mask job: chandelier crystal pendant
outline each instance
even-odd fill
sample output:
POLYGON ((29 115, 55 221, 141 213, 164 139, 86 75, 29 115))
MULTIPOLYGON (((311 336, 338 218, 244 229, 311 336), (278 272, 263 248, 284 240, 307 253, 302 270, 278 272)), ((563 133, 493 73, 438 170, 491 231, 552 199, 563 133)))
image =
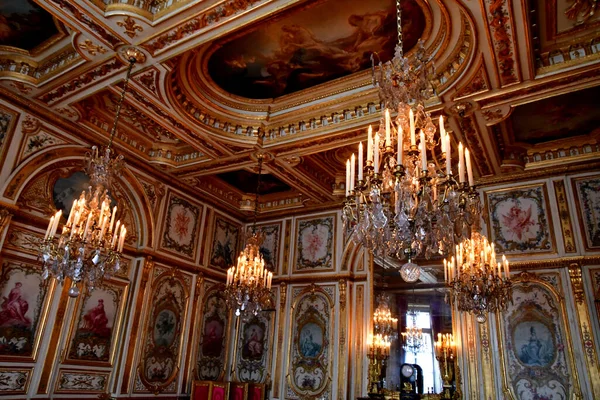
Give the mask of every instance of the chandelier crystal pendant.
POLYGON ((456 256, 444 261, 445 282, 449 288, 451 301, 455 303, 459 311, 473 313, 478 323, 484 323, 487 319, 487 314, 506 310, 511 298, 511 286, 509 264, 505 255, 499 263, 494 249, 484 236, 475 231, 470 239, 466 239, 456 247, 456 256))
POLYGON ((398 338, 398 319, 393 317, 392 317, 389 305, 390 300, 389 295, 382 293, 377 297, 378 305, 373 316, 373 329, 375 335, 380 335, 388 341, 394 340, 398 338))
POLYGON ((264 235, 256 230, 256 222, 258 211, 259 192, 260 188, 263 156, 259 153, 258 158, 259 165, 258 168, 258 180, 255 197, 254 220, 252 228, 252 235, 247 239, 245 248, 238 257, 236 266, 232 266, 228 269, 225 293, 227 304, 235 310, 235 315, 239 316, 243 314, 248 315, 256 315, 260 312, 269 304, 269 300, 273 273, 266 268, 263 257, 260 252, 260 246, 264 239, 264 235))
POLYGON ((379 63, 373 74, 374 85, 378 87, 381 102, 385 106, 378 133, 369 126, 365 161, 363 143, 358 145, 358 158, 353 154, 346 164, 346 199, 343 211, 343 221, 355 242, 364 246, 376 256, 392 255, 407 260, 399 272, 406 282, 416 282, 420 276, 420 267, 412 261, 417 257, 423 255, 428 259, 435 255, 445 256, 451 252, 457 242, 470 235, 470 227, 480 218, 481 206, 478 193, 474 189, 472 165, 469 151, 459 142, 458 149, 458 171, 452 167, 451 142, 440 115, 438 133, 429 113, 425 111, 425 102, 433 93, 428 79, 432 68, 426 60, 423 42, 418 42, 414 59, 410 60, 403 55, 400 0, 396 1, 398 22, 398 42, 394 58, 385 64, 379 63))
POLYGON ((415 310, 409 310, 407 314, 411 319, 412 324, 409 326, 407 326, 405 332, 402 332, 403 347, 405 351, 413 353, 415 355, 421 351, 424 347, 425 343, 423 334, 422 329, 417 327, 417 320, 418 312, 415 310))
POLYGON ((87 191, 83 191, 78 199, 74 202, 66 222, 63 226, 60 235, 55 237, 62 217, 62 210, 57 211, 50 219, 40 250, 40 255, 43 261, 43 278, 54 277, 61 282, 66 278, 70 278, 74 284, 69 291, 69 296, 76 297, 80 294, 80 283, 92 290, 119 269, 127 228, 116 218, 117 206, 111 207, 111 201, 108 191, 114 178, 118 177, 123 166, 123 155, 114 155, 111 148, 116 131, 122 105, 127 90, 131 72, 135 63, 143 60, 144 55, 138 49, 130 48, 125 53, 129 63, 126 77, 117 108, 108 146, 103 150, 94 145, 86 156, 85 171, 90 179, 90 185, 87 191))

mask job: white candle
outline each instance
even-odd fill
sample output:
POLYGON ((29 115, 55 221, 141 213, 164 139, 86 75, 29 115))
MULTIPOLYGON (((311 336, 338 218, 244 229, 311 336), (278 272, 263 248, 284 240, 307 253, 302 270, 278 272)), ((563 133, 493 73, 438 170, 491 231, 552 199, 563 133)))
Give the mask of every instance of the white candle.
POLYGON ((426 150, 425 135, 423 130, 420 130, 420 141, 421 155, 422 169, 423 171, 427 171, 427 159, 426 150))
POLYGON ((83 240, 86 240, 87 233, 91 224, 91 222, 92 212, 89 212, 84 231, 83 232, 83 240))
POLYGON ((363 147, 362 142, 359 143, 358 152, 358 180, 361 181, 363 180, 363 147))
POLYGON ((74 215, 78 205, 78 200, 74 200, 73 203, 72 208, 67 221, 66 226, 69 226, 71 221, 72 221, 74 215))
POLYGON ((458 165, 459 171, 459 182, 464 184, 465 180, 464 159, 464 151, 463 146, 461 141, 459 144, 459 167, 458 165))
POLYGON ((117 206, 114 206, 112 213, 110 222, 108 231, 111 232, 112 232, 113 226, 114 223, 117 210, 117 206))
POLYGON ((386 148, 391 146, 391 135, 390 118, 390 114, 389 109, 386 109, 385 112, 385 144, 386 148))
POLYGON ((374 172, 376 175, 379 171, 379 134, 377 133, 375 134, 374 143, 374 172))
POLYGON ((351 168, 350 191, 354 190, 355 180, 355 157, 354 152, 351 156, 351 163, 350 161, 351 168))
POLYGON ((444 270, 444 275, 445 281, 447 284, 448 280, 448 272, 447 263, 446 259, 443 260, 444 270))
POLYGON ((118 236, 118 232, 120 224, 120 220, 118 220, 116 224, 115 230, 114 231, 113 238, 111 242, 111 248, 115 249, 114 248, 116 244, 116 240, 118 236))
POLYGON ((443 118, 443 115, 440 115, 439 120, 440 136, 441 138, 445 138, 445 130, 443 118))
POLYGON ((415 128, 415 124, 414 115, 412 109, 410 109, 409 114, 410 132, 411 142, 411 146, 415 146, 416 144, 415 128))
POLYGON ((368 131, 367 151, 367 161, 373 161, 373 143, 372 128, 373 127, 369 126, 368 131))
POLYGON ((350 160, 348 159, 346 163, 346 186, 345 184, 346 190, 346 196, 349 196, 350 194, 350 181, 351 177, 350 166, 350 160))
POLYGON ((446 175, 448 175, 448 176, 452 174, 451 167, 451 152, 450 139, 448 134, 445 134, 446 140, 445 139, 446 147, 446 175))
POLYGON ((469 186, 473 187, 474 185, 473 174, 471 162, 470 153, 468 149, 465 149, 465 156, 467 171, 469 186))
POLYGON ((397 163, 398 165, 402 165, 403 161, 403 130, 401 126, 399 124, 398 128, 397 153, 397 163))
POLYGON ((119 243, 118 252, 122 252, 123 247, 126 234, 127 230, 124 225, 122 225, 121 230, 121 234, 119 243))
POLYGON ((54 223, 55 216, 53 215, 50 220, 45 234, 44 238, 47 239, 50 237, 50 233, 54 223))

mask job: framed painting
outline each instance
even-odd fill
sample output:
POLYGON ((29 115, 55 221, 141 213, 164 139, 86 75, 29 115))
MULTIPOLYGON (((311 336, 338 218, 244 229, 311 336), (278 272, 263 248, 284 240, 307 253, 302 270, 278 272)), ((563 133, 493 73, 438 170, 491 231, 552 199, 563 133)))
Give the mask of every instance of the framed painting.
POLYGON ((194 260, 196 256, 199 240, 200 224, 203 210, 202 206, 193 204, 182 197, 169 192, 164 226, 160 239, 160 249, 194 260))
POLYGON ((0 282, 0 348, 0 361, 35 361, 48 314, 49 303, 54 292, 55 284, 54 280, 46 282, 42 277, 39 266, 18 262, 6 261, 1 265, 0 282))
POLYGON ((56 380, 55 393, 68 394, 74 394, 105 393, 107 390, 110 376, 110 372, 98 371, 93 372, 70 369, 61 369, 56 380))
POLYGON ((229 326, 230 320, 225 298, 223 293, 224 287, 222 284, 214 284, 206 282, 201 308, 202 312, 202 317, 200 327, 200 336, 197 351, 197 355, 195 368, 197 380, 215 381, 220 379, 224 374, 227 355, 229 332, 229 326))
MULTIPOLYGON (((267 377, 271 368, 272 355, 274 342, 273 343, 275 313, 270 312, 262 312, 247 319, 241 319, 238 327, 236 336, 234 381, 249 383, 266 383, 267 377)), ((275 299, 271 299, 271 303, 274 304, 275 299)))
POLYGON ((211 249, 209 265, 219 269, 225 270, 232 266, 237 256, 237 252, 239 244, 240 230, 240 225, 230 221, 217 214, 215 214, 213 229, 213 236, 210 248, 211 249))
POLYGON ((555 244, 552 229, 552 222, 547 191, 545 184, 491 191, 485 193, 489 216, 489 223, 488 227, 490 240, 494 243, 497 253, 536 253, 555 252, 555 244))
POLYGON ((107 366, 113 365, 116 349, 116 345, 119 341, 121 323, 127 299, 128 283, 115 280, 106 280, 92 291, 86 290, 83 295, 79 297, 76 306, 77 318, 72 321, 68 343, 69 347, 64 362, 70 364, 96 365, 107 366))
POLYGON ((332 300, 335 296, 335 287, 313 285, 302 288, 293 288, 292 293, 294 300, 292 313, 291 326, 292 339, 290 340, 287 381, 286 386, 287 398, 299 399, 306 398, 329 398, 331 394, 331 382, 334 371, 332 371, 334 334, 333 330, 334 316, 334 305, 332 300))
POLYGON ((12 110, 0 107, 0 165, 3 165, 4 163, 5 150, 8 149, 14 129, 18 114, 12 110))
MULTIPOLYGON (((155 279, 152 288, 150 302, 151 306, 147 318, 144 337, 142 344, 143 348, 138 368, 139 379, 148 392, 164 392, 167 387, 174 389, 172 384, 178 376, 183 342, 182 334, 187 312, 189 300, 189 283, 181 273, 173 270, 166 270, 155 279)), ((141 392, 136 387, 135 392, 141 392)))
POLYGON ((513 278, 512 299, 506 312, 497 315, 502 343, 502 347, 507 350, 499 353, 503 367, 501 371, 505 386, 512 392, 512 398, 532 399, 537 398, 571 398, 581 390, 576 371, 573 345, 567 323, 567 315, 561 294, 548 282, 533 274, 524 272, 513 278))
MULTIPOLYGON (((264 235, 264 239, 259 248, 265 262, 265 265, 270 271, 277 272, 280 248, 281 228, 281 222, 276 224, 260 225, 255 228, 264 235)), ((252 234, 252 227, 247 227, 247 234, 248 236, 252 234)))
POLYGON ((578 214, 583 240, 586 250, 595 251, 600 251, 600 175, 574 179, 572 182, 573 186, 578 214))
POLYGON ((323 270, 334 270, 335 250, 336 224, 337 214, 328 215, 296 220, 296 241, 293 272, 297 273, 312 272, 323 270))

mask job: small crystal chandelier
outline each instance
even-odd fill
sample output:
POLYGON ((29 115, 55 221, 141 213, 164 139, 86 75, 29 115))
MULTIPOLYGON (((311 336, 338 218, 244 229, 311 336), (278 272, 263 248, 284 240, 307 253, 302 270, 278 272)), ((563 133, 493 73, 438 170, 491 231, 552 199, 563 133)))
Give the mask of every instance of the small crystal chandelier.
POLYGON ((473 232, 471 239, 466 239, 456 247, 456 256, 444 261, 445 280, 450 292, 451 301, 455 302, 459 311, 474 313, 477 321, 481 323, 486 322, 488 313, 506 310, 511 297, 511 286, 509 264, 503 254, 501 263, 497 261, 495 250, 485 237, 477 232, 473 232))
POLYGON ((363 143, 358 145, 358 158, 353 154, 346 164, 346 198, 343 211, 343 221, 353 240, 369 249, 376 256, 392 255, 407 260, 399 272, 406 282, 417 282, 421 269, 412 261, 423 254, 427 259, 435 255, 445 256, 452 252, 457 240, 470 236, 471 225, 480 218, 481 206, 478 193, 474 189, 472 166, 469 151, 459 142, 458 149, 458 171, 452 168, 450 135, 445 132, 443 117, 439 118, 439 134, 423 104, 432 94, 423 41, 418 41, 415 58, 412 63, 403 55, 400 1, 396 1, 398 22, 398 42, 394 58, 385 64, 380 62, 373 79, 382 103, 385 107, 378 132, 369 127, 365 162, 363 155, 363 143), (358 163, 358 176, 356 176, 356 163, 358 163), (391 113, 398 113, 394 119, 391 113))
POLYGON ((111 207, 111 200, 108 193, 112 180, 119 175, 123 165, 123 155, 114 156, 111 148, 116 131, 122 105, 127 89, 132 69, 135 63, 143 60, 144 54, 131 47, 125 53, 129 62, 128 70, 117 108, 108 146, 100 150, 94 145, 86 156, 85 170, 90 179, 90 185, 87 191, 83 191, 78 199, 74 201, 70 214, 58 237, 55 237, 62 215, 61 209, 50 219, 40 250, 43 263, 43 278, 54 277, 63 282, 65 278, 70 278, 74 284, 69 291, 69 296, 77 297, 81 291, 77 285, 81 282, 91 290, 120 269, 121 256, 127 231, 126 226, 116 219, 117 206, 111 207))
POLYGON ((407 311, 407 314, 411 319, 412 324, 409 327, 407 323, 406 331, 402 333, 403 347, 405 351, 413 353, 415 355, 420 352, 423 348, 425 344, 422 329, 417 327, 417 319, 418 313, 415 309, 407 311))
POLYGON ((389 295, 382 293, 377 297, 378 305, 373 316, 373 327, 375 335, 380 335, 388 341, 394 340, 398 338, 398 332, 397 327, 398 319, 393 317, 392 317, 389 305, 390 300, 389 295))
POLYGON ((258 213, 259 195, 263 156, 259 153, 258 158, 259 165, 258 168, 258 180, 255 198, 254 220, 252 228, 252 235, 247 239, 245 248, 241 253, 237 261, 237 266, 231 266, 227 272, 227 279, 225 293, 228 306, 234 307, 236 316, 240 316, 242 313, 256 315, 268 305, 273 273, 266 269, 264 260, 260 252, 260 246, 264 238, 263 234, 256 230, 256 221, 258 213))

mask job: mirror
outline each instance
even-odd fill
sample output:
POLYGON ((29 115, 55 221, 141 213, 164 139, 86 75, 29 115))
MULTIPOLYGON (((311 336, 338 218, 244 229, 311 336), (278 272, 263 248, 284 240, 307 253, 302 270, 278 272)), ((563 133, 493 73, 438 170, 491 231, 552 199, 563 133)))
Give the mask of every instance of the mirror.
MULTIPOLYGON (((379 314, 388 307, 392 317, 397 317, 396 340, 393 333, 386 348, 379 353, 387 353, 375 369, 371 368, 370 381, 370 392, 381 394, 391 398, 409 399, 413 398, 448 399, 453 398, 456 386, 455 371, 455 349, 452 337, 452 313, 450 305, 446 303, 443 272, 438 268, 423 268, 421 280, 414 284, 409 284, 403 281, 397 268, 382 268, 383 260, 375 260, 373 270, 373 314, 379 314)), ((386 342, 376 334, 383 331, 381 327, 385 323, 374 323, 375 341, 386 342)), ((373 360, 374 349, 375 343, 369 350, 369 358, 373 360)))

